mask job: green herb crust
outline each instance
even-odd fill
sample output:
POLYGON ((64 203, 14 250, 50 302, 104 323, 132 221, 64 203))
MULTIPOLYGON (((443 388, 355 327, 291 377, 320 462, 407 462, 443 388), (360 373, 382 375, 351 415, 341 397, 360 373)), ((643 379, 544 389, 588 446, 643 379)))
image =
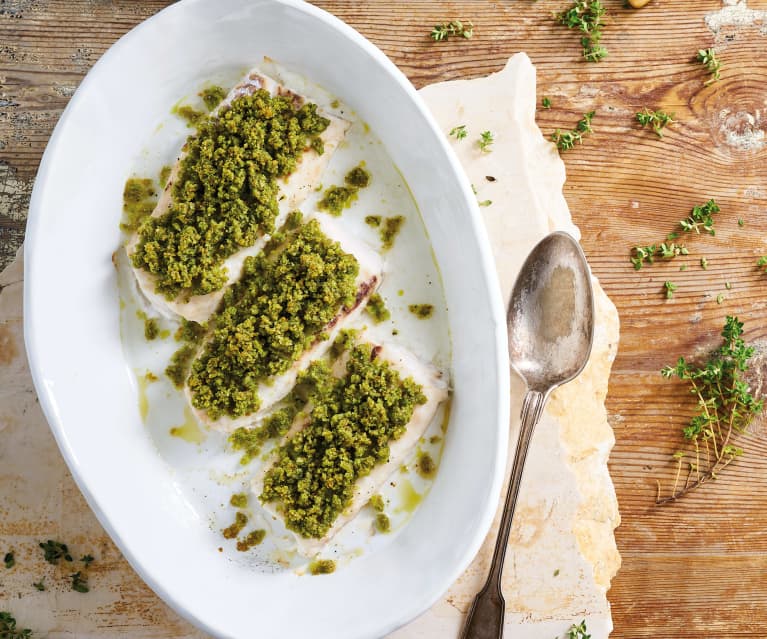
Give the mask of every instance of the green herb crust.
POLYGON ((288 528, 307 538, 321 538, 330 528, 340 513, 351 503, 355 482, 389 459, 389 444, 403 434, 416 406, 426 402, 422 387, 409 378, 403 379, 387 362, 376 359, 376 350, 370 343, 352 347, 346 366, 346 375, 336 381, 329 393, 314 399, 309 423, 277 450, 275 463, 266 473, 260 498, 264 503, 276 501, 288 528))
POLYGON ((284 373, 313 342, 323 337, 322 332, 344 307, 351 307, 355 301, 359 265, 353 256, 344 252, 338 243, 325 236, 316 220, 312 220, 289 235, 282 245, 245 260, 241 279, 225 293, 222 306, 215 316, 212 337, 192 366, 187 383, 191 392, 193 407, 207 411, 211 420, 226 415, 237 417, 252 413, 259 408, 258 385, 273 376, 284 373))
MULTIPOLYGON (((274 411, 255 428, 239 427, 228 437, 232 449, 245 452, 240 461, 241 465, 246 465, 260 453, 264 443, 270 439, 280 437, 287 433, 301 409, 309 401, 318 394, 327 393, 332 384, 331 379, 331 371, 326 361, 316 360, 311 363, 307 369, 298 375, 296 384, 290 394, 281 403, 282 407, 274 411)), ((344 331, 335 342, 337 342, 348 332, 344 331)))
POLYGON ((427 319, 432 317, 434 310, 434 306, 430 304, 412 304, 408 306, 408 310, 413 314, 420 319, 427 319))
POLYGON ((272 232, 278 209, 278 179, 292 174, 310 139, 328 128, 329 120, 318 115, 316 104, 306 104, 295 110, 289 97, 273 96, 264 90, 258 90, 254 94, 240 97, 214 117, 206 117, 200 121, 197 133, 188 138, 175 182, 172 187, 173 203, 163 216, 145 219, 138 230, 139 242, 131 257, 133 265, 156 275, 156 290, 172 300, 182 292, 193 295, 210 293, 221 288, 226 282, 224 260, 242 248, 252 245, 262 234, 272 232))
POLYGON ((330 574, 334 572, 336 567, 335 561, 331 560, 316 560, 311 562, 309 566, 309 570, 312 575, 330 574))

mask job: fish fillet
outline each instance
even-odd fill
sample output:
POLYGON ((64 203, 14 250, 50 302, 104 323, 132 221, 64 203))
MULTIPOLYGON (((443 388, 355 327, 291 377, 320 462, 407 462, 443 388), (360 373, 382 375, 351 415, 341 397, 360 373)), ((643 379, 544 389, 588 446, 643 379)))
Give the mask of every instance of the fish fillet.
MULTIPOLYGON (((258 254, 269 237, 262 235, 256 243, 229 256, 224 262, 229 278, 221 289, 205 295, 198 295, 187 298, 183 294, 170 301, 161 293, 155 292, 157 278, 148 271, 131 266, 141 292, 158 314, 172 319, 180 317, 197 322, 205 322, 216 309, 227 287, 238 279, 245 259, 249 256, 258 254)), ((323 116, 330 120, 330 124, 320 136, 324 144, 324 152, 321 156, 309 147, 299 159, 296 170, 290 175, 278 181, 280 192, 278 199, 279 212, 275 220, 275 228, 279 228, 285 220, 288 213, 298 207, 314 189, 334 152, 346 134, 352 122, 318 111, 323 116)), ((295 108, 299 108, 308 99, 291 91, 271 78, 253 69, 233 88, 212 113, 213 117, 220 110, 239 97, 252 94, 261 89, 266 89, 271 95, 291 96, 295 108)), ((168 211, 172 202, 172 186, 176 179, 184 152, 173 166, 167 183, 151 216, 160 217, 168 211)), ((127 251, 130 256, 138 245, 140 239, 138 233, 134 231, 127 243, 127 251)))
MULTIPOLYGON (((322 550, 339 531, 354 518, 392 474, 402 465, 430 425, 440 404, 448 398, 448 385, 441 372, 434 366, 424 362, 404 348, 391 344, 378 345, 378 358, 389 363, 392 369, 398 372, 402 379, 409 377, 421 386, 427 402, 416 406, 402 436, 390 442, 390 453, 388 462, 377 466, 367 475, 357 479, 351 504, 339 515, 333 525, 321 539, 307 538, 295 533, 296 549, 302 556, 311 557, 322 550)), ((268 462, 261 467, 251 483, 251 490, 257 499, 263 491, 264 478, 269 468, 268 462)), ((289 439, 309 422, 301 415, 284 439, 289 439)), ((267 514, 280 519, 278 504, 269 502, 262 505, 267 514)))
POLYGON ((369 298, 379 288, 383 275, 383 263, 380 255, 364 243, 347 232, 336 222, 324 216, 317 216, 317 220, 323 232, 331 239, 339 243, 343 251, 353 255, 359 264, 359 271, 355 281, 357 292, 354 305, 350 308, 343 307, 324 329, 328 339, 317 339, 290 367, 286 372, 265 380, 257 387, 261 404, 258 410, 251 414, 235 418, 224 416, 214 420, 210 418, 206 411, 193 407, 190 389, 185 383, 184 392, 190 407, 197 419, 206 426, 224 432, 230 432, 239 427, 250 426, 264 417, 273 405, 285 397, 294 387, 298 374, 307 368, 313 360, 324 356, 341 330, 353 323, 361 314, 369 298))

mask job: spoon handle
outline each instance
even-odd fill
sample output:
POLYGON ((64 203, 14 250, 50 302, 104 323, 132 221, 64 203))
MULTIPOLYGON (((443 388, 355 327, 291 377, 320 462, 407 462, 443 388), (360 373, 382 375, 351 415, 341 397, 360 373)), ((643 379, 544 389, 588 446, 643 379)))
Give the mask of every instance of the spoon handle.
POLYGON ((501 521, 488 577, 482 589, 476 596, 462 630, 461 639, 502 639, 503 633, 505 603, 502 593, 501 584, 504 562, 512 520, 520 487, 523 469, 533 431, 541 416, 548 394, 537 391, 529 390, 524 398, 521 414, 521 424, 501 521))

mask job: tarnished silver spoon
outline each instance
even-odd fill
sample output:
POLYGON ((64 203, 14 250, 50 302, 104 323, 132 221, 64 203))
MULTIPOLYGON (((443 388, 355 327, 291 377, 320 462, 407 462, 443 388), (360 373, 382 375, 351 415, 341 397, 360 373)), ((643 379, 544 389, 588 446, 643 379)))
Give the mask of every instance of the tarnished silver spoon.
POLYGON ((569 234, 555 231, 536 245, 524 263, 514 286, 507 313, 510 362, 515 371, 525 380, 528 389, 521 409, 521 424, 501 521, 487 581, 474 600, 461 634, 461 639, 500 639, 503 635, 505 604, 501 588, 501 579, 510 530, 530 440, 550 394, 554 389, 576 377, 584 368, 591 352, 594 322, 593 294, 588 264, 578 243, 569 234))

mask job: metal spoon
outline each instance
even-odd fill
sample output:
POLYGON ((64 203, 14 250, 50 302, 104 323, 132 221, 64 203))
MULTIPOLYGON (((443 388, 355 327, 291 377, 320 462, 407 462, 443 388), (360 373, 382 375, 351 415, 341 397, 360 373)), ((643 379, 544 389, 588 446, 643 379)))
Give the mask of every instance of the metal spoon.
POLYGON ((505 603, 501 588, 501 578, 511 525, 531 436, 550 394, 554 389, 576 377, 584 368, 590 355, 593 338, 593 296, 589 268, 579 244, 565 232, 556 232, 549 235, 536 245, 524 263, 514 286, 507 313, 507 322, 511 365, 525 381, 528 388, 521 410, 521 426, 501 521, 487 581, 474 600, 461 634, 461 639, 499 639, 503 637, 505 603))

